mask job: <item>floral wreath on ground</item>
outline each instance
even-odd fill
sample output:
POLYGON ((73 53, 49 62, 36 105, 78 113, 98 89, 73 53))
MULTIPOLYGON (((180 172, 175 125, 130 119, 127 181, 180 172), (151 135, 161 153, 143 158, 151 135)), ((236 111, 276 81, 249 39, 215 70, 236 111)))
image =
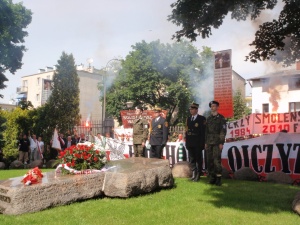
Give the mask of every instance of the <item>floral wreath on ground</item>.
POLYGON ((74 145, 67 148, 59 153, 58 160, 60 164, 57 168, 56 171, 61 168, 62 174, 83 174, 96 172, 100 172, 100 169, 107 163, 106 152, 96 149, 93 144, 89 145, 83 144, 77 144, 79 145, 74 145))

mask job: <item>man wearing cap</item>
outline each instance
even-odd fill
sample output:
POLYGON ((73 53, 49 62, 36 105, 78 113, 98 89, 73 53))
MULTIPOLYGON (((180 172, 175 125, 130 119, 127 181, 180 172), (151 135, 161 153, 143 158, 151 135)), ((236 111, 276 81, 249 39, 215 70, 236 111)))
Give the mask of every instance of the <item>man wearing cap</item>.
POLYGON ((144 155, 144 149, 146 141, 148 138, 148 122, 147 120, 142 118, 143 109, 141 106, 137 106, 135 110, 136 119, 133 122, 133 140, 134 156, 137 157, 143 157, 144 155))
POLYGON ((192 175, 191 180, 196 182, 200 179, 200 175, 202 172, 202 150, 204 149, 205 143, 205 130, 206 118, 203 116, 198 114, 198 110, 199 104, 193 102, 190 106, 190 112, 191 116, 187 118, 186 123, 186 147, 188 151, 189 155, 189 160, 191 164, 192 171, 192 175))
POLYGON ((155 115, 153 120, 152 120, 150 125, 151 127, 150 139, 151 151, 151 158, 157 158, 161 159, 162 157, 162 152, 167 142, 168 136, 168 123, 161 115, 162 109, 157 107, 154 110, 155 115))
POLYGON ((221 158, 221 153, 225 141, 226 131, 226 121, 223 115, 219 114, 218 111, 219 106, 219 102, 215 101, 210 101, 209 106, 211 109, 211 115, 207 118, 206 131, 205 143, 205 147, 207 154, 208 167, 208 171, 210 178, 209 184, 216 184, 217 186, 221 186, 221 177, 222 173, 221 158))

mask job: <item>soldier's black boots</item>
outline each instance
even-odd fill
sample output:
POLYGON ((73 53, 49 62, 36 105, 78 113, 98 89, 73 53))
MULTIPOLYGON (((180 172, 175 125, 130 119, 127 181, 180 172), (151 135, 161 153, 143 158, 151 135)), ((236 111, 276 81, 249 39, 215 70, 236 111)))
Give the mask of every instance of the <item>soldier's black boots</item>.
POLYGON ((222 185, 221 181, 221 177, 217 177, 216 180, 215 184, 217 185, 215 186, 221 186, 222 185))
POLYGON ((197 172, 196 173, 194 180, 193 179, 194 182, 198 182, 200 178, 200 174, 201 173, 197 172))
POLYGON ((216 184, 216 177, 211 177, 208 183, 214 185, 212 184, 216 184))
POLYGON ((197 173, 195 169, 192 173, 192 177, 189 179, 192 181, 194 181, 195 178, 197 173))

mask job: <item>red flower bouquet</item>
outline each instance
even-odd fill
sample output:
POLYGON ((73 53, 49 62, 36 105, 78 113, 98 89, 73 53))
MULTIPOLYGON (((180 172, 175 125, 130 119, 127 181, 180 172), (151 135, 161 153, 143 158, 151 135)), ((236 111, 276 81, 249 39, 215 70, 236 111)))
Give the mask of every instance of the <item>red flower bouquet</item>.
POLYGON ((37 167, 35 167, 35 168, 28 171, 24 176, 22 180, 22 181, 25 185, 29 185, 34 184, 41 182, 43 175, 41 170, 37 167))
MULTIPOLYGON (((84 145, 75 145, 65 149, 64 151, 61 151, 58 157, 59 158, 59 162, 62 166, 63 169, 65 166, 72 169, 80 171, 89 170, 94 170, 92 169, 98 170, 102 168, 105 164, 107 162, 106 153, 105 151, 101 151, 94 148, 94 145, 86 145, 82 144, 84 145)), ((63 170, 63 172, 68 172, 67 170, 63 170)))

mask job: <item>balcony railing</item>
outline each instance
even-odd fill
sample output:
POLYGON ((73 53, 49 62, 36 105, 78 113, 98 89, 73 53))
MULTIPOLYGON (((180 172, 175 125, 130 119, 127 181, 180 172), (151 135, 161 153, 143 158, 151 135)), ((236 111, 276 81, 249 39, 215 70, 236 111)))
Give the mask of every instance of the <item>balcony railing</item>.
POLYGON ((27 93, 28 89, 28 87, 26 86, 20 86, 22 87, 17 87, 17 91, 18 95, 20 93, 27 93))

